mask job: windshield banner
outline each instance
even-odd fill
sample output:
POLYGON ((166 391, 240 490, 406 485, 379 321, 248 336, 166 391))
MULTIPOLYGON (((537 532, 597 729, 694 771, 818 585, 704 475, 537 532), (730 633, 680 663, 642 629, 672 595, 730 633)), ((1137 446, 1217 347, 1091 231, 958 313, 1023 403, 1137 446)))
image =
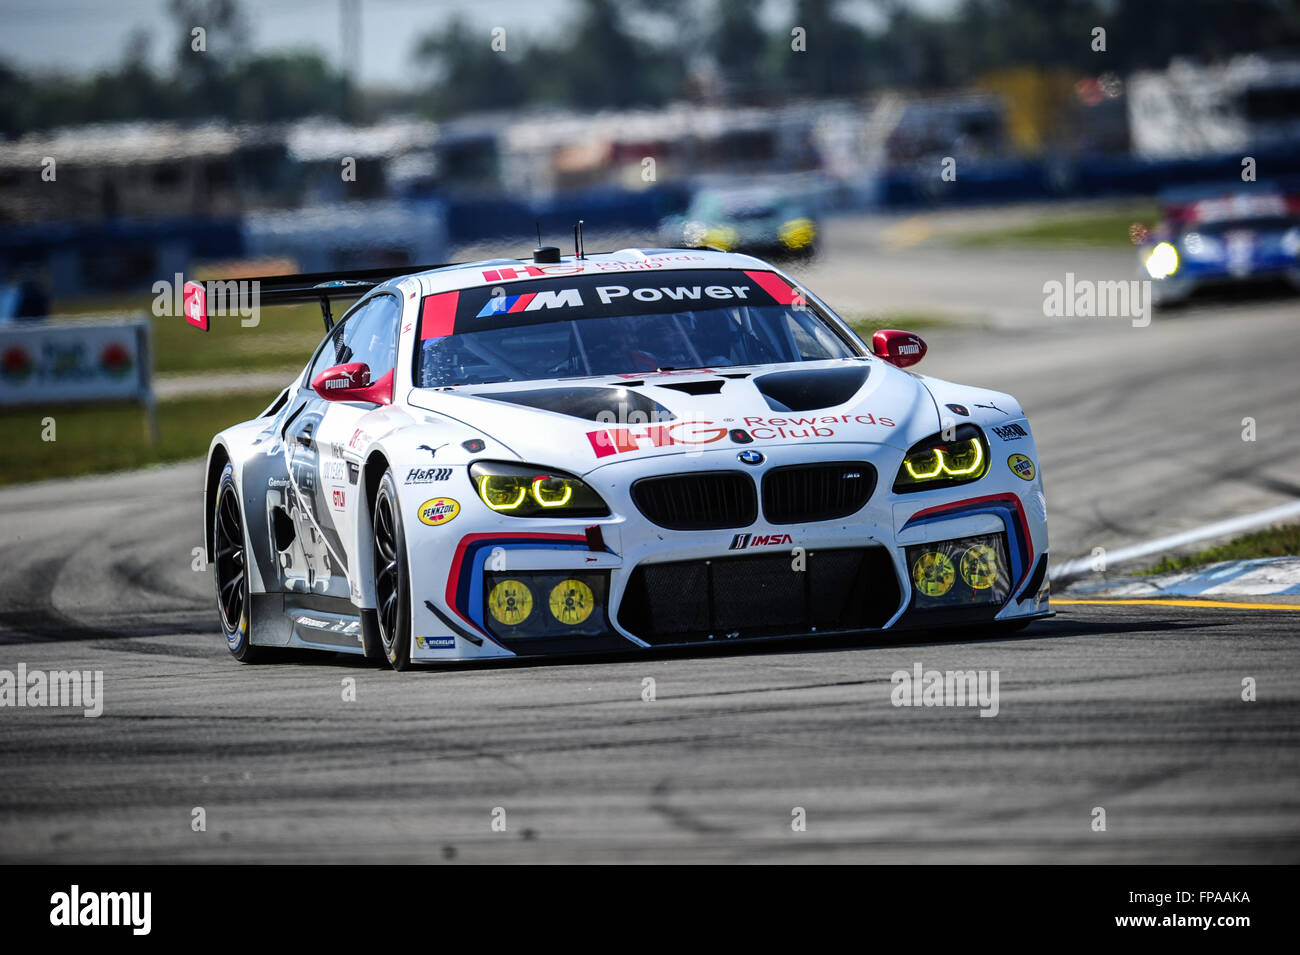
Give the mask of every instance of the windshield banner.
POLYGON ((428 296, 422 302, 421 339, 499 328, 576 319, 649 314, 666 314, 745 305, 760 307, 793 304, 799 295, 786 281, 772 272, 725 270, 684 270, 656 272, 558 276, 497 286, 485 286, 428 296))

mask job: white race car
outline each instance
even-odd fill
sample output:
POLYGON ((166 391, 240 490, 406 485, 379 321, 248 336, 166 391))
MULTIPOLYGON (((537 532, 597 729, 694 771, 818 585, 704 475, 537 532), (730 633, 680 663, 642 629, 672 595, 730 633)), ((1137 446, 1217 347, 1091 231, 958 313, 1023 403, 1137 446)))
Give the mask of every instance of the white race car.
MULTIPOLYGON (((529 260, 495 259, 399 275, 381 272, 266 279, 260 302, 322 300, 328 334, 304 370, 259 417, 216 434, 207 459, 204 513, 222 628, 233 656, 249 663, 276 646, 360 653, 401 670, 415 664, 955 625, 974 632, 1007 631, 1048 615, 1046 508, 1033 435, 1015 398, 904 371, 924 356, 926 344, 908 331, 878 331, 869 348, 809 290, 760 259, 704 250, 631 250, 571 257, 545 246, 529 260), (336 324, 330 320, 329 299, 362 296, 336 324)), ((204 289, 185 291, 190 320, 206 328, 204 289)))

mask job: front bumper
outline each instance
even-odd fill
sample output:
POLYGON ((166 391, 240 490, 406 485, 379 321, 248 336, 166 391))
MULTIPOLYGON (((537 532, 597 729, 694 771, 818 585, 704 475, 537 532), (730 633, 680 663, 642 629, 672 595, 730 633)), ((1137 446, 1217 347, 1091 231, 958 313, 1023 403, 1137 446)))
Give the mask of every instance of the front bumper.
MULTIPOLYGON (((610 505, 614 516, 598 520, 548 521, 487 515, 455 540, 454 549, 411 554, 420 579, 414 583, 415 659, 428 661, 587 652, 904 628, 969 625, 1046 615, 1046 518, 1040 477, 1026 483, 1008 470, 991 473, 974 485, 898 496, 888 486, 902 453, 892 447, 847 445, 769 447, 765 469, 818 461, 877 460, 881 479, 865 506, 845 518, 799 524, 771 524, 762 510, 749 526, 706 530, 672 530, 650 523, 632 501, 631 488, 638 478, 663 469, 645 461, 599 469, 588 478, 610 505), (939 542, 966 542, 946 545, 953 569, 953 584, 936 599, 942 584, 929 583, 925 594, 914 582, 917 557, 939 542), (992 551, 993 571, 972 569, 992 551)), ((735 452, 715 452, 717 466, 735 466, 735 452)))

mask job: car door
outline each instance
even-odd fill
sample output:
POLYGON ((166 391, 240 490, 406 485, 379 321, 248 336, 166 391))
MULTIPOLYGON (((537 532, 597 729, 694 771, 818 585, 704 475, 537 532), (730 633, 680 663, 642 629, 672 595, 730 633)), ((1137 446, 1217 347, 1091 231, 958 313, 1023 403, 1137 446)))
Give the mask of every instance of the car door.
POLYGON ((344 541, 352 539, 355 521, 355 495, 359 493, 362 440, 359 424, 362 417, 377 407, 373 402, 328 400, 313 391, 311 384, 320 373, 337 364, 362 361, 370 367, 372 383, 394 374, 401 301, 396 295, 380 294, 364 301, 345 316, 326 337, 298 389, 302 406, 285 428, 285 447, 289 474, 300 504, 296 524, 309 559, 325 586, 312 585, 312 591, 347 597, 350 591, 347 582, 348 556, 344 541))

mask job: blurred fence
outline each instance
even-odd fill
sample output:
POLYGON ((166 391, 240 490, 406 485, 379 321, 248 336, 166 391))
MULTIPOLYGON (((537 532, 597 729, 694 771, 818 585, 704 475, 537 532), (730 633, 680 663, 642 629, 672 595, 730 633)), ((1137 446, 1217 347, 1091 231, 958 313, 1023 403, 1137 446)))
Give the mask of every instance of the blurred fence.
MULTIPOLYGON (((1152 195, 1174 186, 1220 183, 1240 187, 1243 156, 1235 154, 1181 159, 1102 157, 964 161, 951 182, 941 179, 940 158, 848 182, 826 180, 831 199, 822 213, 902 210, 946 205, 1152 195)), ((377 251, 373 228, 345 228, 343 218, 331 224, 330 207, 312 209, 318 241, 347 247, 348 265, 364 265, 369 251, 385 254, 385 264, 405 254, 412 263, 440 258, 412 251, 431 244, 455 246, 507 238, 531 237, 537 222, 551 243, 564 238, 579 217, 593 230, 641 230, 652 245, 659 221, 686 208, 695 184, 685 180, 636 190, 610 186, 561 192, 541 199, 498 194, 408 195, 398 202, 409 207, 412 227, 398 243, 393 229, 377 251), (436 198, 437 214, 425 200, 436 198)), ((140 291, 160 277, 188 270, 194 261, 234 259, 251 253, 286 255, 250 239, 250 221, 231 219, 136 220, 18 225, 0 231, 0 268, 11 273, 45 272, 57 297, 104 290, 140 291)), ((1252 154, 1260 181, 1300 175, 1300 149, 1269 149, 1252 154)))
MULTIPOLYGON (((1152 160, 1133 157, 1090 157, 1075 159, 1039 159, 966 164, 958 168, 955 181, 941 181, 937 159, 932 168, 918 167, 885 173, 877 180, 873 203, 884 210, 950 203, 986 203, 1157 194, 1168 187, 1212 183, 1240 187, 1243 155, 1152 160)), ((1259 151, 1252 154, 1260 181, 1300 175, 1300 148, 1259 151)))

